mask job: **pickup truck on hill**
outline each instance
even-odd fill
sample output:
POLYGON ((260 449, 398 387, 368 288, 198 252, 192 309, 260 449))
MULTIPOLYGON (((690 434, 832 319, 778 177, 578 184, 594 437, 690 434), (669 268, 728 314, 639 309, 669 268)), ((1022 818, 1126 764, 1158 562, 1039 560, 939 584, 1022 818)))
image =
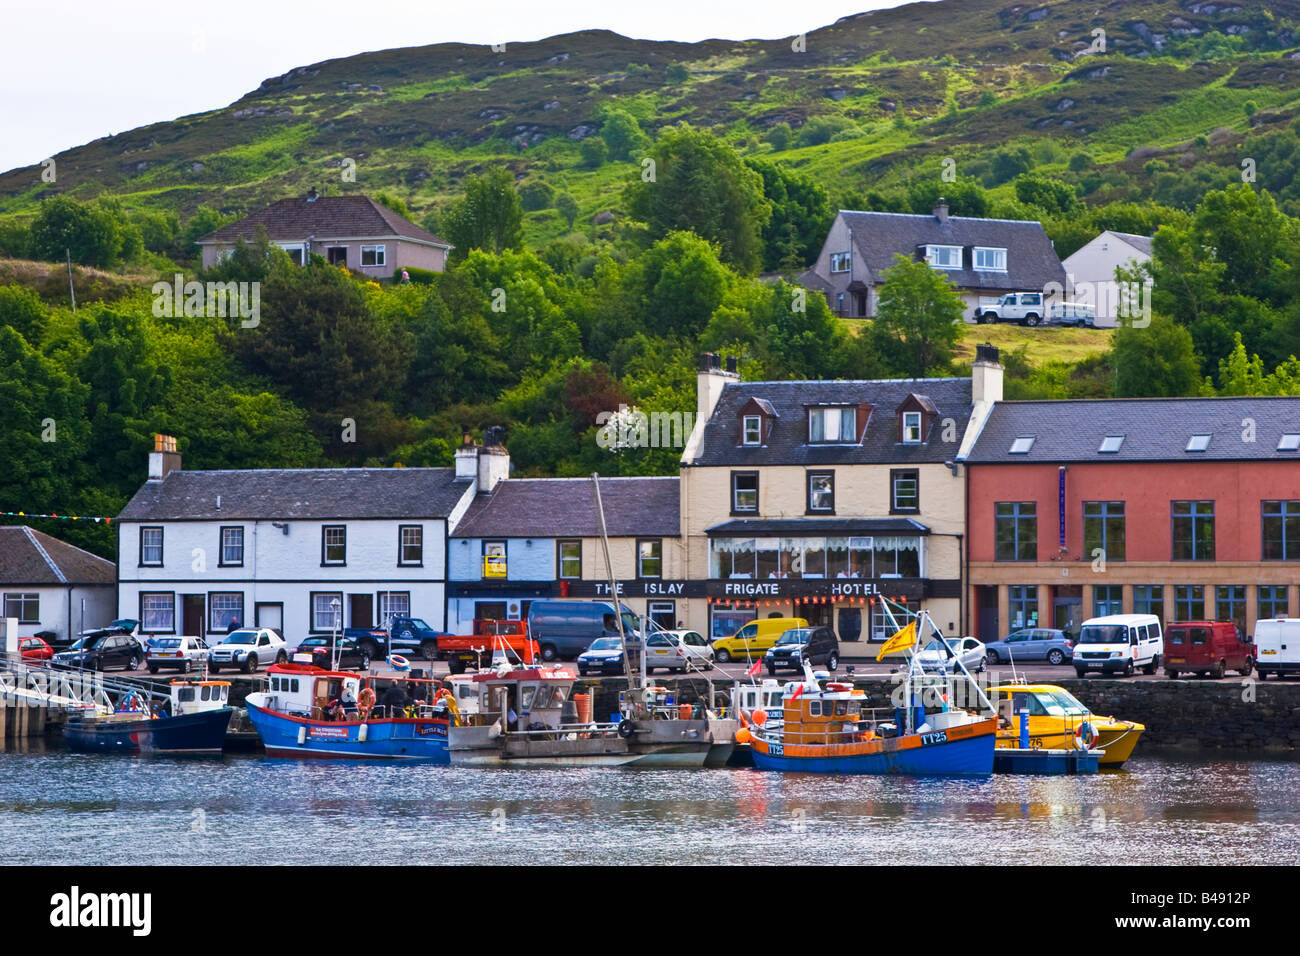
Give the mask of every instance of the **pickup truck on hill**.
POLYGON ((353 639, 373 660, 383 660, 386 653, 390 652, 409 657, 419 657, 433 661, 438 654, 440 639, 446 635, 433 629, 423 619, 403 616, 393 618, 388 629, 378 628, 352 627, 343 629, 343 637, 353 639))
POLYGON ((1074 325, 1078 327, 1095 326, 1095 306, 1082 303, 1055 301, 1039 292, 1008 293, 998 298, 982 298, 972 314, 976 323, 1016 322, 1021 325, 1034 326, 1045 324, 1074 325))
POLYGON ((489 666, 496 650, 503 647, 512 661, 532 662, 541 658, 537 642, 528 636, 526 621, 475 619, 473 635, 445 635, 440 638, 438 656, 448 661, 450 673, 461 674, 471 665, 481 670, 489 666))

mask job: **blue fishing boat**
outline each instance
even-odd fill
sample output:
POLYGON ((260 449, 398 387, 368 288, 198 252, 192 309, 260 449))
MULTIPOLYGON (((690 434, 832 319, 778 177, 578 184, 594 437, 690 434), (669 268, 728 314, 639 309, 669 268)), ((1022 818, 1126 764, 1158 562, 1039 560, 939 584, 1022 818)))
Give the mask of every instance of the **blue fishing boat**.
POLYGON ((245 702, 247 713, 269 756, 310 758, 407 760, 449 764, 448 739, 449 720, 446 705, 436 702, 437 688, 429 681, 401 680, 398 684, 413 687, 417 699, 399 705, 378 703, 374 690, 357 674, 329 670, 306 664, 290 663, 274 665, 268 670, 269 690, 248 695, 245 702), (422 692, 428 700, 418 699, 422 692))
POLYGON ((90 753, 218 754, 222 751, 226 731, 233 712, 228 705, 230 685, 228 681, 178 680, 171 683, 169 709, 152 712, 142 694, 133 691, 124 698, 112 714, 85 713, 71 717, 64 726, 65 742, 71 751, 90 753))

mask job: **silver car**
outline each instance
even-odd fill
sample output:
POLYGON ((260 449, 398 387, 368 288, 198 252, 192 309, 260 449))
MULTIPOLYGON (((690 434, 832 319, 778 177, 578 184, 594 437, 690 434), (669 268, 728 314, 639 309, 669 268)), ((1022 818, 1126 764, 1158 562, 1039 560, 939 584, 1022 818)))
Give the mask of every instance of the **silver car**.
POLYGON ((714 661, 712 645, 698 632, 687 630, 663 630, 649 634, 645 643, 645 660, 647 673, 656 668, 663 668, 679 671, 705 669, 712 669, 714 661))
MULTIPOLYGON (((978 673, 984 671, 986 660, 985 646, 972 636, 959 639, 953 638, 948 640, 948 644, 957 654, 963 666, 969 671, 978 673)), ((917 662, 923 671, 950 672, 957 670, 954 659, 940 641, 935 638, 917 653, 917 662)))

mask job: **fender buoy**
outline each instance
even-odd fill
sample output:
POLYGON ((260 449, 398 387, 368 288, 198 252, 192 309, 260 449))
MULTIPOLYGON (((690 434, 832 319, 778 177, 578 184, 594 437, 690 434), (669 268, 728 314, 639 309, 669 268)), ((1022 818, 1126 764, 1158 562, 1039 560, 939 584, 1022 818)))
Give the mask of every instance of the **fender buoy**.
POLYGON ((1086 750, 1092 749, 1098 741, 1100 736, 1098 732, 1089 721, 1085 721, 1075 729, 1075 742, 1077 749, 1086 750))
POLYGON ((750 732, 746 727, 741 727, 735 732, 734 737, 735 743, 743 745, 749 743, 751 736, 750 732))
POLYGON ((394 654, 387 657, 387 663, 396 670, 401 671, 406 671, 410 669, 410 664, 407 659, 399 655, 394 654))
POLYGON ((631 738, 635 730, 635 726, 632 721, 625 719, 618 724, 618 735, 625 739, 631 738))

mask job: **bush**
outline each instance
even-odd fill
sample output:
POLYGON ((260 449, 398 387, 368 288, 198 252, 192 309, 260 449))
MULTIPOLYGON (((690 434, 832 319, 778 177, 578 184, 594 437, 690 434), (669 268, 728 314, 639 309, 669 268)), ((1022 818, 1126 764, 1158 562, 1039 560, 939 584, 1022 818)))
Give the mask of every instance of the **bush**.
POLYGON ((554 189, 543 180, 530 180, 519 187, 518 191, 523 209, 530 212, 551 208, 554 198, 554 189))
POLYGON ((857 129, 856 124, 846 117, 835 115, 829 116, 818 116, 810 118, 801 129, 798 138, 798 145, 802 147, 821 145, 828 143, 838 134, 851 129, 857 129))
POLYGON ((684 65, 678 64, 672 64, 667 69, 666 74, 666 78, 669 83, 678 84, 686 82, 689 78, 690 74, 688 69, 684 65))
POLYGON ((783 122, 774 125, 767 133, 766 140, 775 150, 779 151, 787 149, 794 138, 792 129, 788 123, 783 122))
POLYGON ((582 140, 579 147, 583 165, 587 168, 592 169, 598 168, 606 163, 608 158, 608 148, 604 140, 598 136, 592 136, 582 140))
MULTIPOLYGON (((430 270, 423 269, 415 267, 406 267, 406 271, 412 284, 431 285, 435 283, 440 273, 430 270)), ((401 269, 394 276, 394 282, 401 283, 401 269)))

